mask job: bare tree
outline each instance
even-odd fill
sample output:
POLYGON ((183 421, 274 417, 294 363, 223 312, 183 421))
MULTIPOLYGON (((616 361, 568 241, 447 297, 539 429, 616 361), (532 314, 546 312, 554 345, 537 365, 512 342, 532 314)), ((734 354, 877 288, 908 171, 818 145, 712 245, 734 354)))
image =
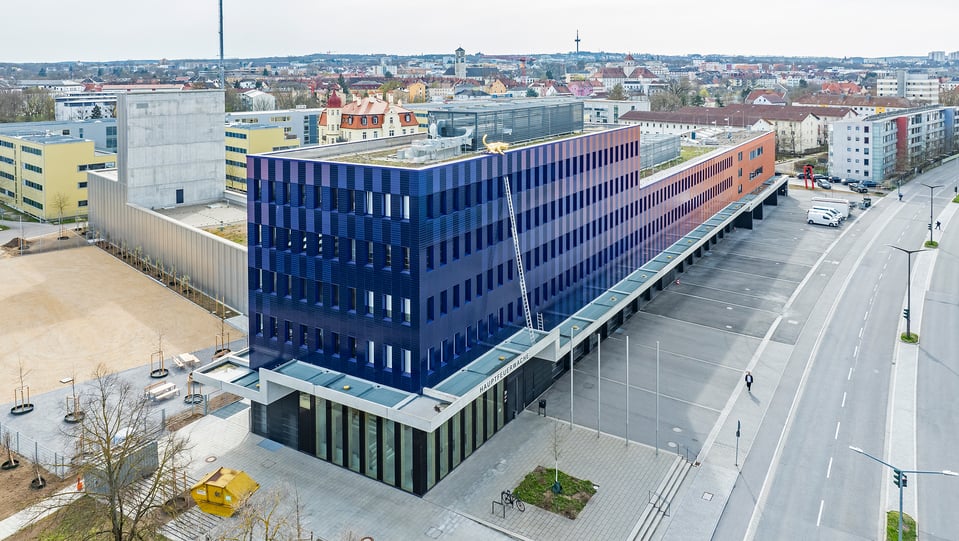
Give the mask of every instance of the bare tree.
POLYGON ((64 235, 63 220, 63 212, 69 204, 69 200, 66 195, 61 192, 57 192, 53 197, 51 202, 54 209, 56 209, 58 214, 59 232, 58 239, 62 240, 66 238, 64 235))
POLYGON ((105 528, 95 533, 120 541, 139 539, 152 532, 159 526, 153 519, 155 510, 164 506, 167 481, 172 471, 182 469, 187 463, 188 441, 174 433, 165 432, 158 418, 141 392, 128 382, 108 372, 102 364, 95 372, 90 391, 83 397, 85 416, 82 422, 75 426, 74 436, 84 443, 84 454, 87 458, 79 467, 85 479, 87 492, 101 500, 104 505, 96 506, 97 517, 93 517, 85 526, 105 524, 105 528))
POLYGON ((307 538, 302 519, 302 505, 299 499, 298 490, 294 487, 282 486, 250 496, 239 508, 238 523, 231 523, 231 531, 222 533, 216 538, 220 541, 252 541, 260 539, 264 541, 298 541, 307 538))
POLYGON ((54 120, 55 116, 55 108, 54 99, 52 95, 48 90, 32 88, 22 91, 23 100, 22 111, 24 121, 41 121, 54 120))

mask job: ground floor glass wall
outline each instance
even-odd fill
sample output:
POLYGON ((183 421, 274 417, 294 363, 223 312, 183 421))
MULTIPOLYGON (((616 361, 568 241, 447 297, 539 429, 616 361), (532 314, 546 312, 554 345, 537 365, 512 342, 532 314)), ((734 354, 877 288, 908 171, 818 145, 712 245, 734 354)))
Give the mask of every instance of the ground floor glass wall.
POLYGON ((251 430, 255 433, 403 490, 422 496, 504 426, 508 419, 505 413, 505 382, 501 380, 432 432, 427 432, 305 393, 294 393, 269 405, 252 403, 251 430))

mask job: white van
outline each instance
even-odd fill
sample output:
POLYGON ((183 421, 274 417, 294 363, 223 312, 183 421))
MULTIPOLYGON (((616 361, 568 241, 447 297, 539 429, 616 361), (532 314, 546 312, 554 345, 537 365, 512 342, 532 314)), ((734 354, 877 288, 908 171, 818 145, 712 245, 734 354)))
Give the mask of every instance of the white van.
POLYGON ((824 206, 814 206, 811 210, 820 212, 827 213, 837 218, 840 222, 844 221, 846 217, 840 212, 833 208, 824 206))
POLYGON ((807 223, 810 224, 826 225, 832 227, 839 227, 839 218, 835 215, 826 211, 818 209, 812 209, 807 212, 807 223))

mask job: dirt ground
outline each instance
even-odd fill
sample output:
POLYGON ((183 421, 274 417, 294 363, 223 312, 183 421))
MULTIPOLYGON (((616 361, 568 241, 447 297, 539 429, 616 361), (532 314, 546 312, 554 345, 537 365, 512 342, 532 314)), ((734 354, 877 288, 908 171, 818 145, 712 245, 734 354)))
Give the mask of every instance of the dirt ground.
MULTIPOLYGON (((220 329, 219 319, 98 248, 90 246, 0 260, 0 394, 3 402, 13 399, 19 378, 18 366, 21 361, 26 373, 24 381, 33 395, 62 387, 61 379, 75 376, 78 382, 88 380, 98 364, 103 363, 113 372, 148 364, 158 347, 158 339, 162 334, 162 347, 165 357, 213 346, 220 329)), ((231 337, 236 339, 237 330, 231 329, 231 337)))
MULTIPOLYGON (((30 505, 48 497, 69 485, 75 484, 76 480, 60 480, 51 474, 41 470, 41 475, 47 483, 43 489, 33 489, 30 485, 36 474, 33 465, 26 459, 14 453, 14 457, 19 460, 19 466, 13 469, 0 471, 0 480, 6 493, 15 497, 0 497, 0 519, 5 518, 17 512, 30 505)), ((0 462, 7 462, 7 453, 0 445, 0 462)))

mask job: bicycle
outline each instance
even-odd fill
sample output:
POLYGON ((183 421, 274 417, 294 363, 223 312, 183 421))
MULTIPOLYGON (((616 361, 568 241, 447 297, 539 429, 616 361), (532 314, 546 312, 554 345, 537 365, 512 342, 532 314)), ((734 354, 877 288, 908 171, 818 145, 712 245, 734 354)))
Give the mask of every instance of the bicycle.
POLYGON ((505 490, 501 495, 501 500, 504 505, 508 504, 513 508, 518 510, 521 512, 525 512, 525 504, 516 496, 512 494, 510 490, 505 490))

